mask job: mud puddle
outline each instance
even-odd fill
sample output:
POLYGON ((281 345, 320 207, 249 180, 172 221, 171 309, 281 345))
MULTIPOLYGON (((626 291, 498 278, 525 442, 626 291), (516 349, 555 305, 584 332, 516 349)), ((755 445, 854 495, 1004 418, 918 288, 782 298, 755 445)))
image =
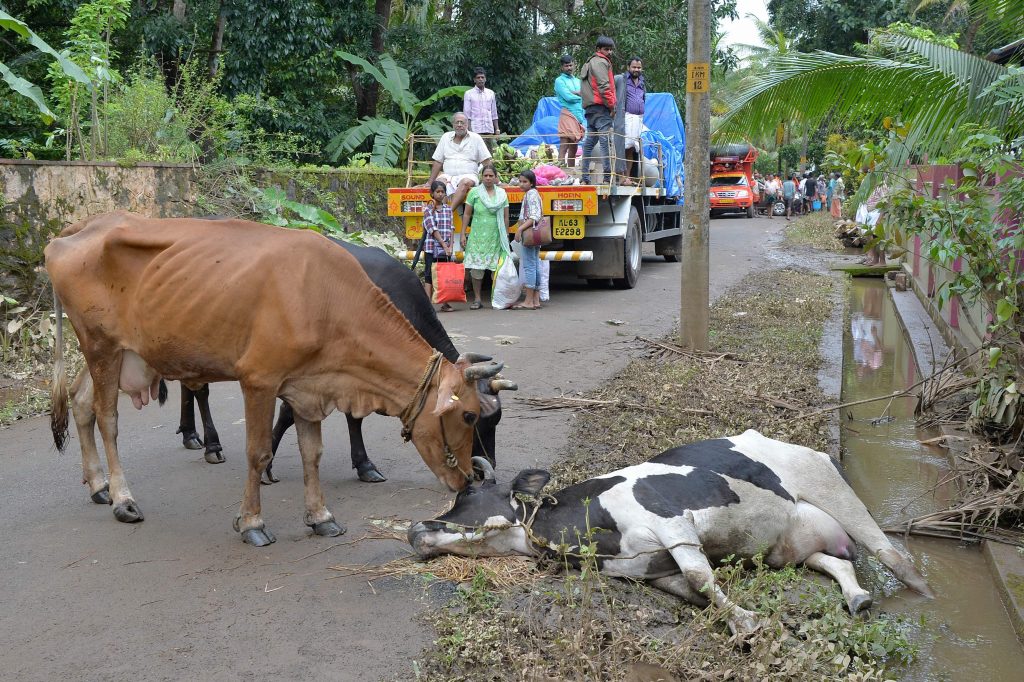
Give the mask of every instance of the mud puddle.
MULTIPOLYGON (((950 541, 912 538, 906 543, 938 597, 931 602, 891 582, 869 588, 887 595, 876 604, 886 611, 902 613, 923 625, 916 640, 920 648, 918 659, 906 672, 906 680, 1019 680, 1024 666, 1024 650, 1017 641, 979 546, 962 546, 950 541)), ((915 515, 942 508, 955 491, 941 483, 948 469, 944 450, 921 445, 919 441, 939 435, 937 431, 918 429, 914 419, 914 398, 895 398, 887 410, 885 401, 849 407, 843 413, 841 430, 843 462, 849 481, 883 528, 915 515)), ((918 371, 883 281, 854 278, 850 296, 850 315, 844 335, 843 402, 894 392, 918 381, 918 371)))

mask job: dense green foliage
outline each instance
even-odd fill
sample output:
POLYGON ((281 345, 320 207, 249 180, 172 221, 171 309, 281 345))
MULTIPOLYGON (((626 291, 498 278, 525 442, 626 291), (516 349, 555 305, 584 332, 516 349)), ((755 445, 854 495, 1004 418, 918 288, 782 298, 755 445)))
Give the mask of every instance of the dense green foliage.
MULTIPOLYGON (((36 103, 23 97, 0 97, 0 154, 41 158, 118 158, 191 159, 209 160, 238 152, 231 139, 254 136, 286 140, 287 159, 319 163, 336 156, 326 152, 327 143, 366 119, 405 122, 409 112, 359 64, 339 56, 346 52, 379 67, 382 54, 390 54, 409 74, 409 91, 424 94, 471 84, 472 69, 480 65, 488 71, 488 84, 497 94, 501 127, 514 132, 527 127, 538 98, 551 94, 560 54, 586 59, 598 35, 611 35, 618 41, 617 69, 632 55, 644 57, 651 89, 682 94, 686 37, 685 0, 585 0, 574 2, 545 0, 525 7, 499 0, 269 0, 256 4, 238 0, 25 0, 6 5, 12 16, 37 29, 41 39, 91 65, 90 85, 82 89, 56 79, 46 82, 48 61, 15 40, 0 43, 0 61, 10 67, 12 74, 44 87, 41 97, 59 101, 59 122, 50 127, 40 122, 36 103), (190 127, 181 122, 183 84, 190 78, 192 91, 203 74, 216 86, 207 93, 210 135, 195 147, 166 141, 190 127), (115 9, 118 13, 113 22, 96 21, 115 9), (165 124, 156 120, 157 108, 168 114, 165 124), (137 113, 128 108, 140 104, 140 96, 148 101, 137 113), (166 95, 154 90, 161 79, 166 95)), ((424 119, 460 108, 456 100, 430 101, 417 116, 424 119)), ((736 0, 714 0, 716 18, 734 15, 736 0)), ((725 49, 715 56, 727 68, 735 68, 735 54, 725 49)), ((362 148, 346 147, 346 155, 371 150, 369 140, 362 148)))

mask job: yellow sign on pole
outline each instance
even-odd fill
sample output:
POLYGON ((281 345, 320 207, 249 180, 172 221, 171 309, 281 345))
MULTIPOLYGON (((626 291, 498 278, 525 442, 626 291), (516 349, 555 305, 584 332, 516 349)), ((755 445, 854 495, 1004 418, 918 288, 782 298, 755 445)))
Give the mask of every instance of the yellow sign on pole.
POLYGON ((709 63, 689 63, 688 68, 687 93, 705 93, 709 91, 710 73, 709 63))

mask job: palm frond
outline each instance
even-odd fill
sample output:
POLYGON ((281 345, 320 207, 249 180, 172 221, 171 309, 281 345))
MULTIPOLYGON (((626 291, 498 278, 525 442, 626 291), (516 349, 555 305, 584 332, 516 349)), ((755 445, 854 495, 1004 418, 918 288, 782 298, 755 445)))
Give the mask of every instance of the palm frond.
POLYGON ((956 80, 958 84, 966 93, 968 100, 968 115, 974 117, 993 106, 993 99, 982 93, 994 82, 1007 73, 1007 68, 965 52, 927 41, 905 36, 889 34, 881 37, 882 43, 891 45, 895 49, 922 57, 931 67, 956 80))
POLYGON ((782 121, 802 120, 813 126, 827 120, 875 123, 887 115, 899 119, 909 126, 908 142, 919 152, 939 152, 951 142, 951 134, 961 123, 972 122, 997 126, 1005 125, 1007 109, 983 93, 985 87, 1006 72, 1005 68, 948 48, 905 37, 887 37, 893 47, 921 58, 905 61, 872 57, 855 57, 824 52, 783 54, 773 61, 772 69, 739 95, 731 110, 720 121, 715 136, 765 134, 782 121))
POLYGON ((1019 35, 1021 25, 1024 21, 1024 4, 1019 0, 973 0, 970 4, 970 13, 973 18, 983 21, 998 30, 1019 35))

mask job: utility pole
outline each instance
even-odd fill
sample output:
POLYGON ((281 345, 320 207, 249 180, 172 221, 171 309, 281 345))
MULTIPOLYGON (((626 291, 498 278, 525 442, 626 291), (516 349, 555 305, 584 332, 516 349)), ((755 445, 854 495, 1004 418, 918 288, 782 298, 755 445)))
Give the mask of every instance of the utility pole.
POLYGON ((682 249, 680 336, 680 345, 691 349, 706 350, 708 346, 709 316, 709 237, 710 132, 711 16, 710 0, 688 0, 688 41, 686 110, 685 114, 686 144, 684 163, 685 174, 682 249))

